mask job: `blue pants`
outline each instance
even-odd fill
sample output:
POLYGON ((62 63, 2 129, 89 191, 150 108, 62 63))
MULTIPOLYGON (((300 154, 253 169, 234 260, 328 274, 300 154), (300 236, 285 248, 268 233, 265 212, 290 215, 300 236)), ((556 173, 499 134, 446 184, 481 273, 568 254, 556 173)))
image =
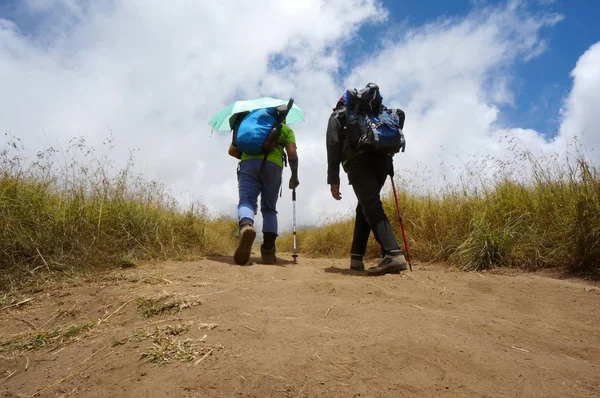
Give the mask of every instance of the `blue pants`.
POLYGON ((278 228, 276 205, 282 181, 282 168, 275 164, 269 161, 266 162, 262 178, 263 183, 261 188, 259 181, 262 159, 247 159, 240 163, 238 171, 239 202, 238 207, 238 221, 244 218, 254 219, 255 212, 257 208, 257 200, 260 193, 261 199, 261 211, 263 219, 263 233, 268 232, 277 234, 278 228))

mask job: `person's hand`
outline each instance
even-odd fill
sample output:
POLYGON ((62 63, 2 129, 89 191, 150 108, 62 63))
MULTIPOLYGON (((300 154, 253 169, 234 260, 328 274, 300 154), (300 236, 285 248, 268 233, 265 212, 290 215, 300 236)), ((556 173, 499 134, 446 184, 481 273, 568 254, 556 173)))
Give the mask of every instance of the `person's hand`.
POLYGON ((342 196, 339 189, 340 185, 338 184, 331 184, 330 187, 331 193, 333 198, 339 201, 340 200, 342 199, 342 196))
POLYGON ((299 186, 299 180, 297 178, 291 177, 289 181, 289 189, 293 190, 299 186))

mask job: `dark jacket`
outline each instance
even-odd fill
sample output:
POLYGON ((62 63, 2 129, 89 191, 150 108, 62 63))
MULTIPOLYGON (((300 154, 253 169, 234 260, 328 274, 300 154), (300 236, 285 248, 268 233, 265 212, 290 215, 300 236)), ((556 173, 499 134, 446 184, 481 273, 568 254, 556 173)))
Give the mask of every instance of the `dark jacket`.
MULTIPOLYGON (((346 130, 347 113, 345 107, 341 106, 333 111, 329 119, 326 136, 328 166, 327 177, 327 184, 340 184, 340 163, 344 165, 349 160, 362 152, 356 149, 349 141, 347 137, 346 130)), ((404 127, 405 113, 399 109, 395 109, 399 117, 399 124, 401 129, 404 127)), ((393 164, 392 167, 392 175, 393 173, 393 164)))
POLYGON ((327 175, 327 184, 340 184, 340 164, 355 156, 359 151, 350 144, 345 133, 346 125, 346 112, 344 106, 333 111, 329 119, 326 136, 328 168, 327 175))

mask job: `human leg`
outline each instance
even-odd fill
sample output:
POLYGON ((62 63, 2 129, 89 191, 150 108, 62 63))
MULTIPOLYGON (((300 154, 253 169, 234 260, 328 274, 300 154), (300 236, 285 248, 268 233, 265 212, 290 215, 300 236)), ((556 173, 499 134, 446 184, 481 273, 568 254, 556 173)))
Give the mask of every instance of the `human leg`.
POLYGON ((259 176, 258 174, 259 170, 256 164, 258 159, 249 159, 240 163, 237 175, 238 175, 238 189, 239 193, 238 212, 238 221, 240 225, 244 224, 253 224, 257 206, 257 199, 260 192, 259 176))
POLYGON ((384 258, 379 265, 368 270, 371 274, 376 275, 393 272, 398 272, 406 268, 406 263, 385 212, 380 197, 380 192, 386 180, 392 166, 390 157, 367 154, 358 156, 347 164, 348 174, 359 203, 363 210, 365 219, 373 232, 376 239, 380 245, 384 258))
POLYGON ((363 210, 364 217, 374 234, 376 239, 382 248, 382 252, 386 254, 394 253, 400 249, 390 224, 384 211, 380 196, 380 192, 385 182, 387 176, 385 173, 385 163, 386 159, 381 156, 376 156, 369 154, 361 154, 347 163, 347 167, 349 178, 358 201, 363 210))
MULTIPOLYGON (((391 249, 382 247, 382 260, 377 266, 371 267, 367 270, 369 275, 382 275, 388 273, 398 273, 408 268, 407 262, 396 240, 395 241, 397 248, 391 249)), ((393 179, 393 163, 392 158, 387 156, 379 159, 375 172, 377 182, 378 182, 380 192, 384 185, 388 175, 393 179)), ((379 231, 378 234, 386 234, 395 238, 392 228, 386 216, 386 222, 378 224, 378 228, 389 230, 390 231, 379 231)))
POLYGON ((238 214, 238 218, 240 233, 239 243, 234 254, 234 262, 239 265, 245 265, 249 260, 253 243, 256 236, 256 232, 253 226, 257 200, 260 188, 258 177, 258 171, 255 159, 250 159, 240 163, 238 171, 238 187, 239 193, 238 214))
POLYGON ((362 205, 361 206, 360 201, 357 205, 356 210, 353 235, 353 239, 351 247, 351 257, 350 268, 357 271, 362 271, 364 268, 363 258, 365 254, 369 236, 371 231, 370 226, 366 219, 362 205))
POLYGON ((275 242, 278 235, 278 224, 276 207, 279 193, 281 188, 282 174, 282 169, 277 165, 268 161, 264 166, 263 183, 261 190, 261 212, 263 219, 263 243, 261 246, 261 256, 264 263, 273 265, 276 261, 276 247, 275 242))

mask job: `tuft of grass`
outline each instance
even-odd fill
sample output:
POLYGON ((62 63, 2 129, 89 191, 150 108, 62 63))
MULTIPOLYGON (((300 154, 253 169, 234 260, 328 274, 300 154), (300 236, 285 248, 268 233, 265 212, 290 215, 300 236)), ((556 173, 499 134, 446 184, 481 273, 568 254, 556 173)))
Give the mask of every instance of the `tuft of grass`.
POLYGON ((190 362, 196 359, 201 354, 209 350, 203 345, 199 345, 196 340, 188 339, 178 341, 164 336, 154 338, 152 346, 143 351, 141 355, 147 362, 157 365, 162 365, 177 360, 183 362, 190 362))
POLYGON ((30 157, 18 138, 6 135, 6 141, 0 149, 0 288, 15 284, 27 278, 34 279, 41 273, 54 271, 69 272, 106 265, 129 267, 142 260, 191 258, 228 252, 235 246, 236 220, 211 216, 205 207, 195 202, 185 207, 178 204, 164 186, 134 173, 134 151, 125 166, 118 170, 108 157, 113 145, 112 137, 107 138, 99 149, 91 147, 81 138, 72 140, 67 150, 63 152, 50 148, 30 157))
MULTIPOLYGON (((594 278, 600 278, 600 171, 583 153, 576 139, 573 144, 575 151, 565 159, 557 156, 537 157, 527 150, 518 150, 513 139, 510 143, 513 156, 505 159, 486 157, 480 161, 471 163, 456 172, 460 177, 458 183, 447 183, 445 179, 427 186, 424 176, 410 177, 396 177, 396 185, 411 255, 422 261, 440 261, 449 262, 464 270, 481 270, 501 266, 531 269, 554 268, 594 278)), ((353 226, 352 218, 348 216, 333 220, 325 225, 299 231, 298 247, 301 254, 336 257, 349 257, 353 226)), ((382 201, 399 243, 404 247, 392 192, 388 191, 383 194, 382 201)), ((279 250, 292 251, 292 236, 289 234, 279 240, 279 250)), ((371 237, 368 252, 370 256, 379 255, 377 246, 371 237)))
POLYGON ((81 324, 75 324, 65 327, 61 327, 42 332, 37 333, 24 336, 20 336, 3 341, 0 341, 0 352, 5 351, 29 351, 51 347, 67 342, 73 339, 77 336, 93 328, 95 324, 92 320, 81 324))
POLYGON ((139 342, 150 340, 152 344, 146 348, 141 352, 141 356, 145 361, 154 365, 163 365, 175 361, 190 362, 202 356, 214 348, 207 345, 204 339, 192 339, 183 337, 190 329, 192 323, 167 325, 136 330, 127 338, 113 342, 113 347, 125 344, 131 340, 139 342))
POLYGON ((139 341, 150 338, 157 338, 163 336, 171 337, 183 335, 189 331, 192 323, 187 323, 185 324, 178 324, 158 326, 154 328, 149 328, 139 329, 133 332, 130 338, 133 338, 139 341))
POLYGON ((196 305, 201 304, 201 301, 182 296, 177 296, 170 294, 166 294, 155 298, 141 297, 137 298, 137 305, 139 309, 144 317, 150 317, 162 314, 166 312, 178 312, 196 305))
POLYGON ((132 283, 141 283, 150 285, 169 284, 172 282, 165 278, 165 275, 160 272, 154 271, 146 275, 141 276, 137 275, 132 275, 128 273, 124 272, 114 272, 110 274, 102 276, 93 280, 95 281, 121 283, 121 282, 132 283))
POLYGON ((137 266, 137 265, 134 259, 129 255, 124 255, 126 256, 123 256, 120 262, 121 269, 122 268, 133 268, 137 266))
POLYGON ((450 261, 456 264, 460 264, 465 271, 477 271, 494 268, 503 265, 516 242, 517 235, 516 232, 518 224, 509 218, 503 228, 498 228, 485 219, 485 214, 479 219, 471 220, 471 230, 469 234, 466 238, 449 257, 450 261))

